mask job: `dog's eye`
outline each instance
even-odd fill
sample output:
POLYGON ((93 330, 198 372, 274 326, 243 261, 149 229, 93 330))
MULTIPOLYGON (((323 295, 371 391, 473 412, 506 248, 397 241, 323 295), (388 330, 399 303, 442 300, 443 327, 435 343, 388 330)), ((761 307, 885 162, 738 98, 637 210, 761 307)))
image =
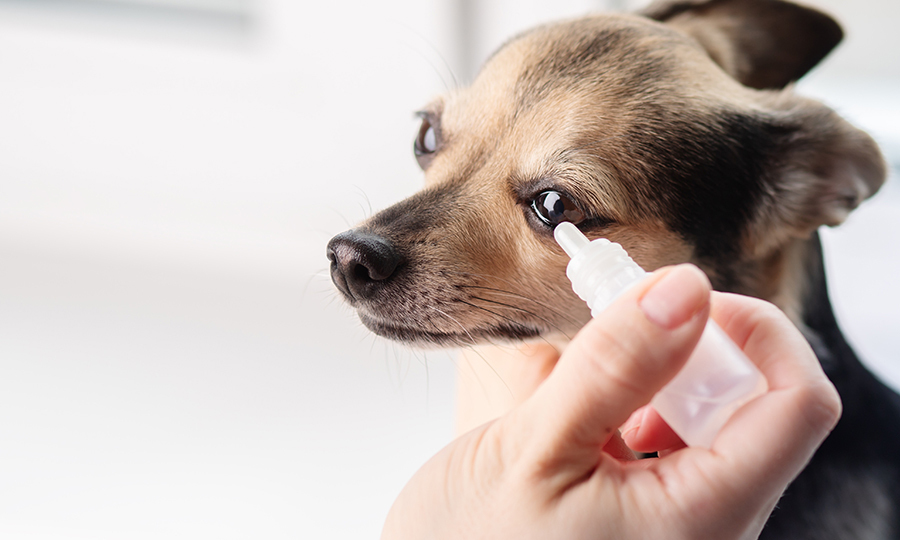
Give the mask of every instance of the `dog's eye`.
POLYGON ((551 227, 567 221, 576 224, 582 222, 585 218, 584 214, 575 204, 570 198, 556 191, 543 191, 532 201, 532 207, 540 219, 551 227))
POLYGON ((427 119, 423 119, 421 126, 414 145, 415 156, 419 157, 434 153, 437 149, 437 135, 434 127, 427 119))

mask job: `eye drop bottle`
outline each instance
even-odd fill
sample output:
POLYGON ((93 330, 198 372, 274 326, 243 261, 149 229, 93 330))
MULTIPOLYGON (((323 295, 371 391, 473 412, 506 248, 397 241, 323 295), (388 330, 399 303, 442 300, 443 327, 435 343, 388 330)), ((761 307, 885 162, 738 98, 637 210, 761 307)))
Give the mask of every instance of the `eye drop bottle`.
MULTIPOLYGON (((743 405, 767 390, 767 382, 759 370, 716 323, 710 319, 695 349, 680 372, 651 399, 651 405, 688 446, 710 448, 718 432, 734 412, 743 405)), ((647 276, 646 272, 632 260, 620 245, 601 238, 590 242, 572 223, 564 222, 557 226, 554 232, 555 239, 571 258, 567 268, 567 275, 573 285, 573 290, 590 306, 592 316, 596 316, 628 288, 647 276)))

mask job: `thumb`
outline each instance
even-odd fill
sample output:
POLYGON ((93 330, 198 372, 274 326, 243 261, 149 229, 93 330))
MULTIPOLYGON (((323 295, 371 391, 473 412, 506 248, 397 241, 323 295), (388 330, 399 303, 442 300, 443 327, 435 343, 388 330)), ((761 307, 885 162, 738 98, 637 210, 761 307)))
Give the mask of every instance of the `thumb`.
POLYGON ((692 264, 661 269, 631 289, 582 329, 565 350, 553 372, 532 397, 509 418, 513 426, 520 426, 523 431, 521 450, 529 454, 544 468, 556 466, 580 477, 598 464, 599 451, 616 429, 638 408, 648 403, 654 394, 672 378, 686 361, 702 334, 709 312, 710 284, 704 273, 692 264))

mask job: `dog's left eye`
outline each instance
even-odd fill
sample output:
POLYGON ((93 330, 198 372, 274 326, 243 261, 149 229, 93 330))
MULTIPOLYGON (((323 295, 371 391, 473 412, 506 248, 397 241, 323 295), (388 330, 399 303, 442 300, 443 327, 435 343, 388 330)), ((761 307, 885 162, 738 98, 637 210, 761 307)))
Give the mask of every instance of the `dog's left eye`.
POLYGON ((414 149, 416 156, 422 156, 434 153, 437 149, 437 135, 434 127, 427 119, 423 119, 419 132, 414 145, 414 149))
POLYGON ((544 191, 537 195, 532 202, 532 207, 540 219, 551 227, 567 221, 577 225, 585 219, 585 215, 575 204, 570 198, 556 191, 544 191))

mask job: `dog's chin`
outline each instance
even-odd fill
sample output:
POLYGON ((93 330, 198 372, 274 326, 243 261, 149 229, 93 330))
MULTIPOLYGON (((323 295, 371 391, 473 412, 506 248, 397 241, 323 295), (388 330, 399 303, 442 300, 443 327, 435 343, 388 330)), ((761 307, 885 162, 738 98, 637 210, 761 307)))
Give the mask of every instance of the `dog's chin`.
POLYGON ((469 346, 498 341, 520 341, 537 337, 542 334, 543 330, 526 325, 513 322, 503 323, 499 325, 481 328, 465 329, 461 328, 459 332, 448 332, 424 329, 419 327, 403 325, 370 316, 359 311, 358 315, 361 321, 368 329, 379 336, 419 347, 452 347, 469 346))

